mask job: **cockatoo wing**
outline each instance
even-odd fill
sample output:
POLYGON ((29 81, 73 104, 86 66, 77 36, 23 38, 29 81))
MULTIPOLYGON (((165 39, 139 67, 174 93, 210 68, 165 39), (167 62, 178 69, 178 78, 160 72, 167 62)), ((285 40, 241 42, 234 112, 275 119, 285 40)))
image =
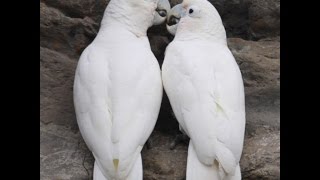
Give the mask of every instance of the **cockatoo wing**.
POLYGON ((198 40, 193 42, 179 41, 174 41, 167 47, 165 58, 162 69, 163 84, 180 125, 190 137, 199 160, 204 164, 211 165, 217 160, 225 172, 233 175, 241 156, 245 122, 243 82, 240 71, 232 55, 227 46, 198 40))
POLYGON ((107 43, 99 43, 98 40, 86 48, 80 58, 75 77, 74 92, 74 100, 77 118, 81 133, 87 145, 92 152, 101 171, 108 179, 115 178, 115 176, 126 177, 136 162, 138 160, 141 164, 141 159, 137 159, 144 144, 150 135, 155 125, 158 115, 160 107, 162 95, 162 86, 159 65, 151 51, 147 39, 131 41, 129 37, 128 42, 117 44, 110 41, 107 43))

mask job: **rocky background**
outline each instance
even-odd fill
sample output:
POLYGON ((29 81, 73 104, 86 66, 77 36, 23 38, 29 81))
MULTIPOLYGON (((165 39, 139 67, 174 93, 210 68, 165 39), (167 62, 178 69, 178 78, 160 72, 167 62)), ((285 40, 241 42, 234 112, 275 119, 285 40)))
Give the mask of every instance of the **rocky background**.
MULTIPOLYGON (((74 112, 72 93, 74 74, 78 59, 82 51, 96 36, 104 10, 109 0, 40 0, 40 7, 40 139, 40 179, 45 180, 83 180, 92 179, 93 158, 82 139, 78 129, 74 112)), ((280 71, 280 0, 210 0, 218 10, 226 27, 228 39, 228 44, 238 63, 244 78, 246 97, 246 105, 247 119, 245 143, 241 163, 242 174, 244 180, 253 180, 257 179, 268 180, 280 179, 280 71)), ((169 146, 178 131, 178 125, 171 112, 171 108, 166 95, 163 100, 160 115, 155 129, 151 136, 152 140, 151 149, 144 148, 142 152, 144 169, 144 180, 183 180, 185 174, 187 154, 187 144, 179 144, 175 150, 170 150, 169 146)), ((165 25, 150 28, 148 34, 153 51, 161 66, 165 48, 172 38, 166 31, 165 25)), ((171 0, 172 7, 181 1, 171 0)))

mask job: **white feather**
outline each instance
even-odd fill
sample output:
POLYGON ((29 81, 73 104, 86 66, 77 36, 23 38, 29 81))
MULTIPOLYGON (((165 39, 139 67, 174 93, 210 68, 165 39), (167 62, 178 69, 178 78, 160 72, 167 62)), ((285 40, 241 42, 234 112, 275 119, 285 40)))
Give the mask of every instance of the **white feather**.
MULTIPOLYGON (((141 29, 137 26, 134 17, 129 18, 133 22, 132 27, 127 19, 118 21, 114 18, 119 18, 125 15, 125 12, 120 12, 119 17, 115 14, 108 16, 108 9, 112 12, 112 6, 114 1, 110 1, 111 7, 107 8, 101 27, 97 36, 93 42, 85 49, 80 58, 76 72, 74 86, 74 101, 77 119, 80 131, 86 143, 93 154, 95 159, 95 171, 97 166, 106 179, 133 179, 142 180, 142 165, 140 152, 151 133, 155 125, 159 112, 162 96, 162 88, 161 75, 159 65, 155 57, 151 51, 145 28, 148 24, 141 24, 141 29)), ((137 14, 151 12, 152 9, 145 9, 141 12, 136 12, 137 14)), ((151 23, 153 19, 153 13, 149 14, 151 23)), ((122 0, 118 2, 127 3, 122 0)), ((150 8, 154 8, 152 3, 150 8)), ((129 9, 124 7, 125 11, 129 9)))
POLYGON ((185 132, 189 135, 194 145, 199 161, 211 167, 216 159, 228 174, 234 174, 237 165, 241 156, 243 143, 245 122, 243 82, 240 71, 229 49, 224 45, 209 42, 201 40, 194 40, 190 42, 186 41, 175 41, 171 43, 167 49, 162 71, 163 84, 167 93, 177 119, 185 132))
POLYGON ((182 2, 182 6, 187 9, 192 8, 194 13, 184 16, 179 22, 175 39, 169 45, 166 50, 164 62, 162 66, 162 77, 164 88, 168 96, 174 112, 181 127, 191 139, 189 148, 188 157, 187 180, 197 179, 208 180, 218 179, 223 180, 231 177, 237 179, 241 177, 239 163, 242 151, 245 126, 245 113, 244 90, 241 73, 237 64, 227 45, 225 31, 219 15, 214 8, 208 1, 202 0, 190 0, 182 2))
POLYGON ((235 174, 236 175, 229 175, 225 176, 225 174, 220 172, 224 171, 217 161, 214 162, 212 166, 207 166, 200 162, 198 158, 195 150, 193 146, 192 141, 190 141, 188 150, 187 169, 186 175, 187 179, 185 180, 200 180, 198 179, 205 180, 216 180, 220 179, 231 180, 237 180, 241 179, 241 175, 239 163, 236 167, 235 174))
POLYGON ((95 161, 94 166, 93 179, 96 180, 108 180, 102 173, 99 167, 95 161))

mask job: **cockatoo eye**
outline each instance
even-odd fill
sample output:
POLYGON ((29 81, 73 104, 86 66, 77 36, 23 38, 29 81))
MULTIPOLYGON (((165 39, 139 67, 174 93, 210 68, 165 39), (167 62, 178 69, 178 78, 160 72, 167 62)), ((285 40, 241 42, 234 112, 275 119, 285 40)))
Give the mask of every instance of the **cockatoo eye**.
POLYGON ((161 17, 166 17, 167 13, 166 10, 162 10, 158 9, 156 10, 161 17))
POLYGON ((194 6, 189 7, 187 10, 189 16, 195 18, 200 18, 201 15, 200 10, 198 6, 192 5, 194 6))

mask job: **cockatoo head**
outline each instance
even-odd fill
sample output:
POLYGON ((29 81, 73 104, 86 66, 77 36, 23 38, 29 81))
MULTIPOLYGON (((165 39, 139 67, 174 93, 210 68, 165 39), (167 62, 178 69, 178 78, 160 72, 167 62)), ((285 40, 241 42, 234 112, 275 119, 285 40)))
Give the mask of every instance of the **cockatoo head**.
POLYGON ((161 24, 166 20, 168 12, 170 11, 170 4, 168 0, 159 0, 157 4, 156 13, 154 14, 153 25, 157 25, 161 24))
POLYGON ((153 25, 157 25, 163 23, 166 19, 167 13, 170 9, 170 4, 168 0, 111 0, 108 5, 105 12, 101 25, 108 24, 115 24, 115 23, 124 25, 126 27, 131 31, 138 36, 141 36, 146 34, 147 29, 153 25))
POLYGON ((175 35, 175 32, 176 34, 178 24, 181 18, 185 15, 186 11, 182 6, 182 4, 177 4, 170 10, 167 16, 167 20, 166 25, 167 29, 170 34, 175 35))
POLYGON ((216 39, 222 39, 226 38, 225 30, 220 16, 218 12, 215 8, 209 1, 205 0, 183 0, 182 4, 177 5, 176 10, 173 7, 168 17, 170 23, 170 15, 174 13, 178 14, 181 16, 176 27, 168 28, 168 30, 171 34, 175 34, 177 36, 184 36, 184 38, 191 37, 197 37, 208 38, 213 37, 216 39))

